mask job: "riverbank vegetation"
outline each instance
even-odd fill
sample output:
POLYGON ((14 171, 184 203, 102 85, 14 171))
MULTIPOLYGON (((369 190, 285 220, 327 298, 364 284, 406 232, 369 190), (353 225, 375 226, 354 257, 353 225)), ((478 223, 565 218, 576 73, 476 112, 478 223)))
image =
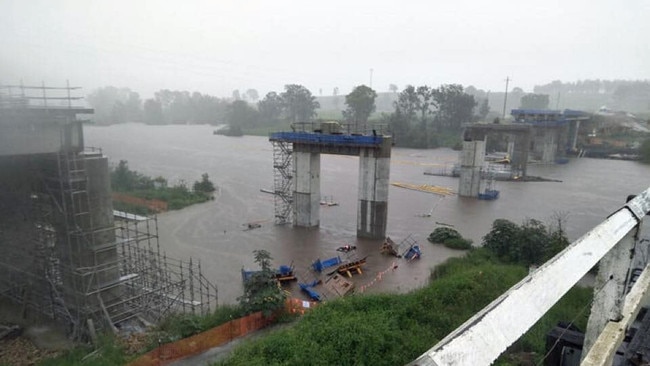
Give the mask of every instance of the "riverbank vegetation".
MULTIPOLYGON (((534 243, 545 235, 556 236, 561 243, 567 242, 560 225, 550 229, 538 222, 529 220, 520 225, 504 220, 495 220, 491 231, 483 237, 483 247, 470 249, 464 257, 450 259, 435 268, 430 275, 430 283, 423 288, 404 294, 387 294, 355 295, 326 302, 313 309, 287 327, 236 348, 230 357, 216 365, 320 364, 353 365, 360 363, 382 365, 406 364, 416 358, 527 275, 529 264, 542 260, 554 250, 561 250, 562 245, 550 245, 536 256, 524 257, 512 255, 518 246, 524 254, 524 235, 529 235, 534 243)), ((45 365, 123 364, 135 356, 152 349, 160 343, 170 342, 199 333, 251 312, 262 310, 275 311, 282 300, 272 301, 276 294, 268 292, 271 287, 278 290, 271 280, 270 254, 262 250, 254 252, 255 258, 261 269, 259 281, 253 281, 240 299, 240 305, 221 307, 208 316, 177 315, 164 320, 154 331, 150 332, 138 352, 131 353, 127 342, 111 340, 101 348, 99 359, 104 363, 81 361, 91 350, 82 348, 45 365)), ((546 352, 545 335, 560 321, 570 323, 581 329, 586 329, 593 289, 574 287, 496 362, 500 365, 520 365, 522 358, 540 364, 546 352)), ((444 229, 447 238, 457 239, 460 234, 444 229)), ((438 235, 442 236, 444 230, 438 230, 438 235)))
MULTIPOLYGON (((180 209, 190 205, 205 202, 212 199, 212 195, 216 188, 209 178, 208 173, 203 174, 200 181, 195 181, 191 189, 188 188, 186 184, 182 182, 170 187, 166 179, 162 177, 151 178, 136 171, 129 169, 127 161, 121 160, 117 166, 110 171, 110 176, 112 191, 145 200, 157 200, 167 203, 167 209, 174 210, 180 209)), ((113 204, 115 209, 140 214, 146 214, 150 213, 150 209, 144 205, 131 202, 126 202, 114 200, 113 204)))
MULTIPOLYGON (((219 365, 312 364, 355 365, 362 359, 364 364, 388 365, 405 364, 413 360, 528 274, 527 265, 543 260, 554 251, 559 251, 567 241, 560 225, 552 230, 537 221, 529 220, 520 225, 504 220, 496 220, 491 231, 482 239, 485 247, 470 249, 465 257, 450 259, 432 271, 430 284, 423 288, 403 295, 368 295, 343 298, 325 303, 310 312, 293 326, 236 349, 231 358, 219 365), (512 255, 519 248, 524 254, 531 251, 524 243, 525 235, 530 235, 533 244, 539 244, 542 238, 555 238, 559 242, 545 246, 543 251, 520 256, 512 255)), ((498 361, 503 365, 517 365, 520 357, 541 361, 545 352, 545 335, 560 321, 571 322, 579 328, 585 329, 592 295, 592 289, 576 287, 569 292, 498 361)), ((462 239, 458 232, 452 229, 433 231, 433 242, 462 239)))
MULTIPOLYGON (((424 288, 402 295, 368 295, 347 297, 327 302, 312 310, 293 326, 237 348, 229 359, 217 365, 318 364, 354 365, 360 363, 378 365, 405 364, 413 360, 525 276, 528 270, 523 266, 501 263, 488 249, 478 248, 470 251, 466 257, 451 259, 438 267, 431 275, 431 283, 424 288)), ((574 321, 578 327, 585 327, 588 314, 585 310, 590 302, 592 289, 574 288, 524 336, 512 346, 510 354, 532 353, 539 360, 544 353, 545 334, 559 321, 574 321)), ((515 365, 511 356, 505 355, 499 363, 515 365)))
POLYGON ((445 246, 451 249, 466 250, 472 248, 472 241, 468 239, 463 238, 461 234, 456 230, 452 228, 446 227, 438 227, 430 234, 427 240, 433 243, 443 244, 445 246))

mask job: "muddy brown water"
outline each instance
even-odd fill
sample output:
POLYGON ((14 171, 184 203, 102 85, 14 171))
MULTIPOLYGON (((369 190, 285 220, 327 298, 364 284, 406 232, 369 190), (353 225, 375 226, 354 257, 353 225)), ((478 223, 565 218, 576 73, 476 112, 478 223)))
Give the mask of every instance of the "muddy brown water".
MULTIPOLYGON (((479 244, 495 219, 504 218, 520 224, 527 217, 550 223, 555 214, 565 217, 568 237, 575 240, 602 221, 621 206, 627 195, 641 192, 650 186, 650 167, 635 162, 591 159, 572 159, 568 164, 530 166, 529 174, 558 180, 562 182, 496 182, 501 197, 495 201, 483 201, 455 196, 445 197, 391 186, 389 193, 388 224, 387 234, 397 242, 410 235, 420 243, 423 259, 409 263, 402 259, 383 256, 379 253, 380 241, 356 239, 356 221, 358 157, 323 155, 321 159, 321 194, 338 202, 339 206, 321 207, 321 227, 309 229, 274 225, 273 196, 259 191, 273 186, 272 145, 265 136, 227 137, 213 134, 214 126, 150 126, 139 124, 124 124, 106 127, 86 126, 84 133, 86 146, 101 147, 111 163, 127 160, 130 168, 150 176, 164 176, 172 184, 183 181, 190 185, 206 172, 219 189, 214 201, 158 215, 158 231, 161 248, 170 256, 180 259, 200 259, 204 275, 219 287, 219 303, 234 303, 242 291, 240 268, 255 268, 252 253, 256 248, 270 251, 276 265, 293 263, 299 276, 310 281, 312 274, 309 269, 311 261, 341 255, 335 248, 345 244, 356 244, 358 257, 369 256, 363 274, 353 277, 357 286, 372 283, 379 273, 397 265, 397 269, 389 271, 367 288, 366 292, 403 292, 420 287, 427 282, 431 268, 453 256, 461 256, 461 252, 428 243, 425 238, 441 223, 452 225, 464 236, 479 244), (261 228, 246 230, 245 223, 261 223, 261 228), (430 211, 431 217, 420 217, 430 211)), ((447 149, 422 150, 393 148, 390 177, 391 182, 438 185, 457 190, 457 178, 424 175, 426 169, 440 169, 457 161, 458 152, 447 149)), ((293 286, 294 296, 302 296, 293 286)))

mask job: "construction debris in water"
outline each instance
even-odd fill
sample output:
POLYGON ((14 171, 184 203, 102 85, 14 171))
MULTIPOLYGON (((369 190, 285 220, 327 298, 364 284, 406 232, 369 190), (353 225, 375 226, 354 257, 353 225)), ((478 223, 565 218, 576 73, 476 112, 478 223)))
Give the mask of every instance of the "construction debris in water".
POLYGON ((450 196, 456 194, 451 188, 424 184, 420 185, 398 182, 393 182, 392 185, 402 188, 441 195, 444 196, 450 196))

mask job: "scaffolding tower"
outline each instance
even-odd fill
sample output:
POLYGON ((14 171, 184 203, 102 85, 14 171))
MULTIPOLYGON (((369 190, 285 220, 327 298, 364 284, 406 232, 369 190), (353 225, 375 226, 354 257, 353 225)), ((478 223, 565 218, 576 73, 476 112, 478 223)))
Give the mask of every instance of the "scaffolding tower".
POLYGON ((162 253, 158 241, 156 218, 112 211, 106 159, 100 149, 84 148, 81 121, 76 118, 76 113, 89 113, 93 110, 72 106, 71 87, 58 88, 0 85, 0 118, 4 123, 20 125, 33 120, 48 126, 57 126, 56 137, 62 139, 57 152, 19 153, 0 156, 0 168, 4 173, 0 178, 0 260, 0 295, 20 305, 23 318, 30 311, 37 312, 65 324, 72 339, 88 339, 97 330, 118 330, 138 324, 155 323, 170 313, 188 312, 205 314, 217 306, 218 290, 202 274, 200 262, 175 260, 162 253), (42 97, 31 97, 25 93, 30 90, 42 90, 42 97), (63 92, 63 97, 47 95, 45 90, 63 92))
POLYGON ((171 313, 181 313, 204 314, 217 305, 218 295, 217 288, 201 273, 201 262, 176 260, 161 252, 157 234, 158 226, 156 216, 142 216, 123 212, 115 211, 116 229, 120 266, 120 276, 127 284, 122 301, 112 306, 121 308, 120 314, 114 321, 120 322, 137 315, 146 317, 149 321, 156 322, 171 313))
POLYGON ((293 222, 293 177, 295 176, 293 160, 293 144, 285 141, 277 140, 272 140, 273 148, 274 184, 274 198, 275 220, 275 224, 286 224, 293 222))

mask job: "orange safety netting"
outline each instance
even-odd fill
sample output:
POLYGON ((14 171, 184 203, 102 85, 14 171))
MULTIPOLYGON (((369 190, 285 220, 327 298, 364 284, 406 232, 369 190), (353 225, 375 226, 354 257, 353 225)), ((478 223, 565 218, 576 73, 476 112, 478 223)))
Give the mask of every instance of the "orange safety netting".
MULTIPOLYGON (((237 338, 270 325, 274 322, 275 317, 264 317, 260 311, 241 318, 233 320, 204 332, 170 343, 164 344, 157 348, 145 354, 128 364, 128 366, 145 366, 164 365, 180 359, 199 354, 237 338)), ((285 304, 287 312, 294 314, 304 314, 306 310, 314 307, 318 303, 291 298, 287 300, 285 304)))

